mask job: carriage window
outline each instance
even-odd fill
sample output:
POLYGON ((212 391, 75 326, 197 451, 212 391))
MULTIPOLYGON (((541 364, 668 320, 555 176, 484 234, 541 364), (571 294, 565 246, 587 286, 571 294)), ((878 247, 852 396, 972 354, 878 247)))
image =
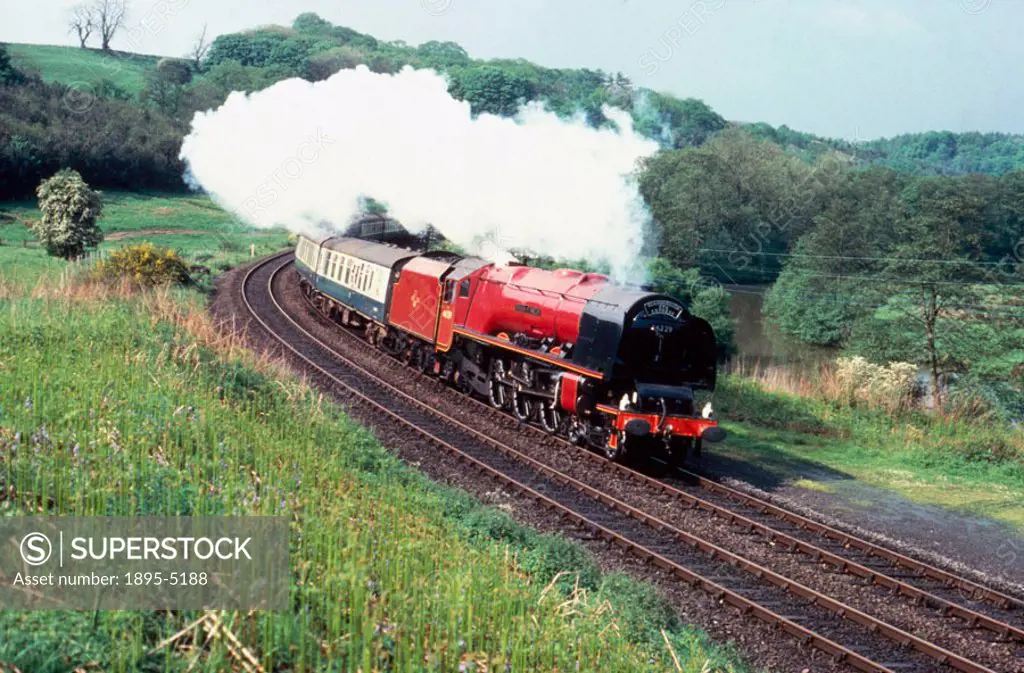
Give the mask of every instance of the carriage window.
POLYGON ((470 286, 471 282, 469 278, 465 278, 460 284, 459 289, 459 296, 464 298, 469 297, 470 293, 470 286))

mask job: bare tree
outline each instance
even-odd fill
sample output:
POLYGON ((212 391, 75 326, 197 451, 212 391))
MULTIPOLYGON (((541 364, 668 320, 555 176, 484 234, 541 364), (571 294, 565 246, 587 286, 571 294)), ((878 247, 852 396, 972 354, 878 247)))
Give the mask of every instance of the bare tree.
POLYGON ((124 26, 128 11, 128 0, 95 0, 91 6, 94 13, 94 21, 100 32, 102 50, 110 51, 110 43, 117 31, 124 26))
POLYGON ((202 31, 189 51, 186 55, 192 62, 196 72, 201 72, 202 66, 202 61, 205 57, 210 47, 210 43, 207 39, 207 24, 204 23, 202 31))
POLYGON ((69 22, 69 32, 74 32, 77 36, 81 48, 86 48, 87 42, 95 27, 93 8, 84 4, 79 4, 74 7, 69 22))

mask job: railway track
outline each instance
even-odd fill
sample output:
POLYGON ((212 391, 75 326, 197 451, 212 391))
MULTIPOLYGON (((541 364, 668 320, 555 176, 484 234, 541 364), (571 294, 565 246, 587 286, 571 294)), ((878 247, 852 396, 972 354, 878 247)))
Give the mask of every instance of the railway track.
MULTIPOLYGON (((960 619, 968 628, 979 628, 1018 642, 1024 641, 1024 600, 979 583, 786 509, 745 492, 684 469, 674 469, 676 479, 660 480, 611 461, 596 453, 582 450, 534 425, 525 424, 472 397, 459 398, 494 422, 518 433, 527 433, 549 446, 553 445, 648 488, 661 492, 689 507, 701 509, 762 536, 770 543, 807 556, 817 561, 960 619)), ((363 339, 330 323, 339 335, 366 353, 400 370, 404 378, 413 375, 428 385, 452 395, 451 390, 436 379, 406 367, 369 346, 363 339)), ((341 356, 332 348, 328 347, 337 356, 341 356)))
MULTIPOLYGON (((832 568, 889 590, 938 615, 934 618, 957 621, 967 633, 986 632, 1012 650, 1006 667, 994 663, 990 652, 987 665, 883 620, 720 545, 681 527, 672 514, 660 518, 642 505, 611 495, 615 488, 603 488, 586 474, 570 474, 424 403, 327 345, 299 324, 278 301, 273 290, 274 281, 290 263, 286 254, 265 260, 249 270, 243 281, 242 300, 255 321, 284 349, 355 400, 452 455, 480 473, 516 491, 608 541, 665 570, 672 577, 702 589, 720 601, 771 624, 854 668, 867 671, 921 671, 954 669, 963 671, 1024 670, 1017 655, 1024 633, 1017 625, 927 591, 915 584, 766 524, 764 518, 775 517, 804 532, 830 539, 844 550, 852 550, 912 571, 914 575, 991 601, 993 609, 1001 616, 1022 607, 1016 599, 792 513, 696 475, 689 476, 698 487, 734 505, 730 508, 566 444, 562 448, 586 459, 594 471, 620 479, 696 514, 714 516, 729 526, 769 541, 772 547, 808 557, 815 567, 832 568), (739 513, 736 508, 754 509, 758 517, 739 513)), ((481 404, 490 415, 498 412, 481 404)))

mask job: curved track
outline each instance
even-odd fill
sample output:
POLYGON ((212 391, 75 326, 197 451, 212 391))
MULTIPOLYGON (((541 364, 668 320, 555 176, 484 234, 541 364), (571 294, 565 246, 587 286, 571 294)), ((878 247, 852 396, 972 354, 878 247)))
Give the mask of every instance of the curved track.
MULTIPOLYGON (((1019 648, 1024 632, 1010 617, 1019 616, 1021 601, 695 475, 686 475, 697 490, 728 504, 717 503, 544 435, 539 429, 525 430, 572 453, 578 464, 586 463, 590 472, 554 467, 553 462, 501 441, 450 413, 440 412, 326 344, 292 317, 275 297, 274 283, 290 263, 287 254, 269 258, 251 268, 243 279, 242 298, 253 319, 288 352, 362 404, 454 456, 478 472, 500 482, 601 537, 666 570, 671 576, 704 590, 720 600, 769 623, 857 669, 868 671, 923 671, 952 669, 970 672, 1024 670, 1019 648), (650 511, 652 493, 696 515, 718 518, 715 526, 757 535, 773 548, 808 558, 815 568, 836 570, 887 589, 923 613, 914 619, 937 620, 970 634, 963 648, 948 649, 908 629, 902 629, 806 584, 720 545, 718 535, 699 535, 684 529, 671 510, 663 519, 650 511), (916 579, 932 581, 993 603, 984 613, 950 597, 938 595, 887 568, 912 570, 916 579), (885 570, 847 557, 852 551, 889 564, 885 570), (833 540, 832 550, 809 542, 796 531, 833 540), (766 520, 783 521, 795 528, 790 533, 768 524, 766 520), (607 478, 619 479, 619 486, 601 481, 607 478), (982 631, 992 637, 974 642, 982 631), (971 658, 980 651, 984 664, 971 658)), ((492 429, 498 412, 474 400, 486 412, 492 429)), ((501 416, 521 431, 527 427, 506 416, 501 416)))

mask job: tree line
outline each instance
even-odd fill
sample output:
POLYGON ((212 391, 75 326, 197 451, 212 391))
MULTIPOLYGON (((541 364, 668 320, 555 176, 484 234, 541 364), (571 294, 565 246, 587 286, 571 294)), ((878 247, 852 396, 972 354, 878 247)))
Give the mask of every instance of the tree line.
MULTIPOLYGON (((656 140, 670 153, 645 168, 659 175, 648 180, 647 194, 664 193, 665 171, 680 170, 669 182, 689 186, 703 170, 708 177, 697 189, 713 193, 716 205, 693 217, 714 218, 718 209, 731 218, 721 243, 742 237, 758 215, 756 205, 732 213, 747 191, 764 190, 768 184, 742 186, 738 193, 726 193, 712 182, 729 182, 731 173, 750 171, 733 165, 743 157, 722 155, 730 147, 742 151, 736 137, 764 141, 745 144, 755 152, 771 152, 781 176, 808 170, 824 157, 838 156, 853 166, 886 165, 908 174, 945 175, 978 172, 999 175, 1024 167, 1024 140, 1005 134, 917 134, 866 143, 850 143, 763 124, 730 124, 701 100, 677 97, 635 86, 625 75, 597 70, 546 68, 522 59, 477 60, 456 43, 432 41, 414 47, 400 41, 383 41, 343 26, 334 25, 314 13, 300 14, 290 27, 274 26, 207 39, 205 28, 184 58, 162 58, 146 71, 144 88, 128 92, 106 78, 90 84, 85 94, 65 88, 65 111, 53 103, 62 99, 56 87, 14 70, 0 44, 0 94, 8 104, 0 109, 0 167, 9 177, 0 182, 0 199, 28 197, 41 179, 60 166, 78 169, 90 184, 111 188, 183 189, 182 166, 168 146, 181 139, 194 112, 219 106, 231 91, 255 91, 292 76, 318 82, 341 69, 365 65, 375 72, 393 73, 405 66, 437 69, 449 77, 452 96, 469 102, 474 113, 513 114, 525 101, 540 101, 562 116, 582 114, 596 127, 606 123, 601 106, 611 104, 631 111, 638 131, 656 140), (679 161, 670 152, 699 148, 722 135, 718 149, 679 161), (107 137, 107 118, 126 128, 134 145, 107 137), (61 150, 46 135, 63 135, 61 150)), ((72 9, 69 26, 84 47, 94 34, 105 51, 128 14, 127 0, 93 0, 72 9)), ((680 227, 670 226, 667 238, 681 242, 680 227)), ((669 256, 683 261, 686 249, 678 246, 669 256)), ((657 208, 678 208, 662 198, 657 208)))

